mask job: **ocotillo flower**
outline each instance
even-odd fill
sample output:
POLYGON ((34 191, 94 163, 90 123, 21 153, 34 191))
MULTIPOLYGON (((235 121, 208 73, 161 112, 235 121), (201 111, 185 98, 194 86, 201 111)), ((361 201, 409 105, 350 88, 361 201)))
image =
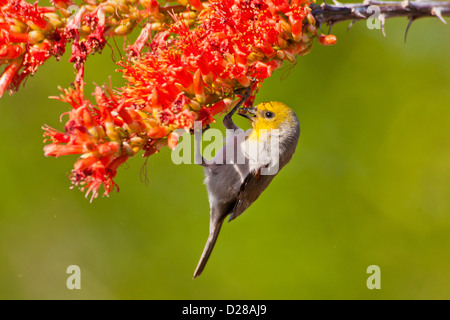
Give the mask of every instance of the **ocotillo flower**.
POLYGON ((8 87, 13 89, 18 87, 28 76, 33 74, 40 65, 53 54, 59 56, 64 52, 65 42, 65 38, 56 30, 54 25, 48 21, 54 16, 55 8, 40 7, 18 0, 0 0, 0 65, 6 64, 7 66, 0 78, 0 97, 8 87))
POLYGON ((64 52, 67 43, 72 42, 72 51, 69 61, 74 63, 77 73, 76 82, 83 83, 84 63, 88 55, 102 50, 105 46, 107 37, 116 36, 122 36, 131 32, 136 25, 143 20, 150 21, 152 26, 155 30, 164 23, 172 21, 168 9, 160 10, 156 0, 141 0, 142 5, 136 0, 128 0, 118 1, 114 0, 98 1, 88 1, 78 6, 71 0, 52 0, 54 7, 41 7, 36 4, 30 4, 23 0, 0 0, 0 65, 7 65, 0 77, 0 97, 8 89, 12 92, 16 91, 21 83, 30 75, 34 74, 39 66, 43 64, 51 55, 59 59, 64 52))
MULTIPOLYGON (((119 165, 143 149, 145 157, 157 152, 165 145, 174 148, 178 138, 175 129, 191 130, 196 119, 205 125, 213 121, 214 116, 229 109, 237 99, 236 95, 240 88, 251 87, 252 91, 282 65, 284 60, 295 62, 296 56, 308 53, 316 36, 315 22, 307 2, 296 0, 216 0, 206 1, 192 0, 180 10, 171 13, 172 23, 158 26, 158 31, 151 36, 151 26, 145 27, 135 44, 129 47, 127 58, 120 62, 127 85, 115 90, 99 87, 95 91, 95 104, 84 98, 82 83, 75 85, 74 89, 65 90, 59 99, 70 103, 72 107, 63 133, 45 126, 45 135, 53 142, 45 147, 45 155, 50 156, 80 154, 71 175, 72 182, 94 197, 98 195, 100 186, 104 184, 105 196, 116 186, 113 181, 119 165)), ((150 9, 155 15, 162 7, 153 1, 150 9)), ((330 45, 336 38, 328 37, 320 42, 330 45)))

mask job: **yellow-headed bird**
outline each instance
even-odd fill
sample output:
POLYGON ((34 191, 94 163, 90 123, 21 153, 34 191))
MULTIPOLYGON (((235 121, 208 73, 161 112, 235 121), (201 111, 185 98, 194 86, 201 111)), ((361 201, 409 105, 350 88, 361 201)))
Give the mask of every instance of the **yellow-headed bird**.
POLYGON ((226 138, 225 146, 220 150, 212 160, 208 161, 201 157, 201 165, 204 166, 205 178, 210 205, 210 231, 208 239, 197 267, 194 273, 194 278, 198 277, 202 272, 209 258, 220 231, 221 227, 226 216, 230 215, 230 221, 242 214, 260 195, 267 187, 275 176, 290 160, 296 149, 300 133, 299 121, 292 109, 280 102, 264 102, 253 108, 243 108, 247 113, 242 115, 251 121, 252 129, 245 131, 236 126, 232 120, 232 116, 248 97, 244 97, 224 118, 223 123, 227 129, 232 129, 236 132, 226 138))

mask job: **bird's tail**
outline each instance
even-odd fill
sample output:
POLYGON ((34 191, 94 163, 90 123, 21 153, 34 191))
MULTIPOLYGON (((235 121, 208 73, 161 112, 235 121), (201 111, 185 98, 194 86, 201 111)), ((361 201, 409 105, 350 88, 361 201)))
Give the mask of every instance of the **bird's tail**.
POLYGON ((194 279, 200 275, 204 269, 213 249, 217 239, 224 220, 223 218, 211 227, 210 233, 202 254, 196 269, 193 277, 194 279))

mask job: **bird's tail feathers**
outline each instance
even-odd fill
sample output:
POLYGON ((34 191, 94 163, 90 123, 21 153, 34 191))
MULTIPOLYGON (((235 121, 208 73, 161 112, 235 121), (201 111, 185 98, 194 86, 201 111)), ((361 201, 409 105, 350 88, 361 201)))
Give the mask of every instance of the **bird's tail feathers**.
POLYGON ((194 279, 200 275, 204 269, 213 249, 221 229, 224 220, 223 218, 215 224, 210 227, 210 233, 202 254, 196 269, 193 277, 194 279))

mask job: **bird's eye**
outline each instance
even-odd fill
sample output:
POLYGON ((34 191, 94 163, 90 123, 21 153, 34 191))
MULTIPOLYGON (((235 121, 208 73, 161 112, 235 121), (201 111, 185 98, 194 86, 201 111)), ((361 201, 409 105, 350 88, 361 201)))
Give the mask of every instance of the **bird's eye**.
POLYGON ((266 111, 264 115, 265 115, 265 117, 269 119, 274 117, 275 115, 274 113, 270 111, 266 111))

